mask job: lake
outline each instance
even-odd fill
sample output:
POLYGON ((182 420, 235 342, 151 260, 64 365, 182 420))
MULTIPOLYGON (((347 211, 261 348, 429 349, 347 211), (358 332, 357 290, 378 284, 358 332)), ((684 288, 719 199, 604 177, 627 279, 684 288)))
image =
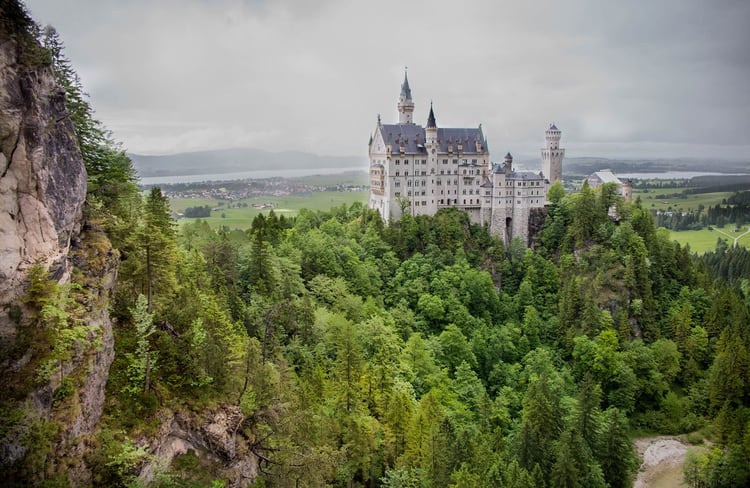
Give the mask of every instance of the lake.
POLYGON ((179 175, 152 177, 141 177, 139 183, 141 185, 153 185, 183 183, 192 183, 208 181, 223 181, 247 179, 258 179, 278 177, 289 178, 307 176, 336 174, 355 171, 366 172, 368 167, 360 166, 355 167, 327 168, 311 168, 295 169, 273 170, 257 170, 240 172, 213 174, 191 175, 179 175))

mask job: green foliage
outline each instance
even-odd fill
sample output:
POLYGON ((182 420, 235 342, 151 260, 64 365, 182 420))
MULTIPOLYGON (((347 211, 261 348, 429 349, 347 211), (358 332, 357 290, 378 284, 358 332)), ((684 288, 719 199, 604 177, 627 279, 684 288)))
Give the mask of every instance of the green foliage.
POLYGON ((148 392, 150 376, 156 368, 157 353, 150 346, 149 338, 155 331, 153 323, 153 314, 148 313, 148 302, 145 296, 139 295, 134 309, 131 310, 135 329, 135 335, 137 339, 137 345, 134 353, 125 353, 128 360, 127 373, 129 382, 122 391, 132 395, 148 392))
MULTIPOLYGON (((591 190, 582 197, 555 196, 558 213, 542 233, 542 244, 555 242, 571 251, 529 251, 516 242, 506 248, 469 223, 461 213, 444 212, 433 218, 407 216, 385 228, 360 207, 304 213, 282 226, 275 216, 256 218, 248 232, 232 234, 201 224, 185 226, 177 240, 157 193, 142 220, 178 246, 165 261, 175 274, 153 293, 158 327, 150 334, 149 349, 159 354, 159 368, 153 369, 152 389, 171 400, 196 406, 231 400, 245 416, 240 429, 262 456, 263 483, 278 485, 293 479, 302 485, 459 486, 629 486, 637 462, 629 437, 630 425, 677 433, 716 420, 718 441, 741 446, 746 422, 743 357, 746 304, 732 289, 718 289, 653 227, 653 220, 638 208, 615 201, 623 218, 614 226, 607 214, 614 195, 591 190), (594 207, 587 217, 575 214, 583 203, 575 198, 591 199, 594 207)), ((732 480, 742 479, 737 461, 745 452, 729 449, 706 469, 732 480)), ((131 289, 146 288, 143 272, 126 274, 125 278, 142 284, 131 289)), ((133 328, 124 339, 136 352, 139 333, 133 328)), ((126 315, 137 323, 135 308, 126 315)))

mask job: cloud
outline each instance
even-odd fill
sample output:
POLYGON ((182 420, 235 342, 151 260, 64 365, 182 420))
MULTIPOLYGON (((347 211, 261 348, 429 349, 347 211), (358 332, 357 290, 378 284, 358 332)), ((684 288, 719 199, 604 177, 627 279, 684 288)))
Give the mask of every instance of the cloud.
POLYGON ((545 125, 554 119, 563 130, 563 140, 570 148, 629 152, 658 149, 683 157, 705 150, 739 157, 746 154, 745 128, 750 125, 750 55, 749 4, 743 1, 645 0, 618 3, 577 0, 566 2, 412 1, 196 0, 134 0, 127 2, 28 0, 27 5, 38 22, 55 24, 67 46, 67 53, 80 73, 99 117, 131 151, 156 153, 244 145, 271 150, 293 149, 333 155, 365 154, 367 138, 380 112, 385 122, 393 120, 404 65, 408 65, 418 124, 425 121, 430 100, 434 102, 439 125, 474 126, 482 123, 494 151, 535 152, 542 142, 545 125))

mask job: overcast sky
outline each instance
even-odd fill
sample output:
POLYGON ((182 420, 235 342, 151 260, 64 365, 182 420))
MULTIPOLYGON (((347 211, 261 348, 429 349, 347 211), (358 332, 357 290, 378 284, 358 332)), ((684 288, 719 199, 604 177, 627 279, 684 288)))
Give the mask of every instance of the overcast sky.
POLYGON ((521 155, 536 155, 543 142, 543 131, 553 120, 561 130, 568 156, 648 157, 710 157, 750 159, 750 0, 567 0, 525 2, 502 0, 423 1, 391 0, 25 0, 35 21, 57 27, 99 118, 131 152, 157 154, 230 147, 252 147, 274 151, 299 150, 325 155, 366 155, 368 138, 380 113, 385 123, 397 122, 396 105, 406 65, 415 105, 415 122, 425 124, 432 99, 438 126, 474 127, 482 123, 495 161, 508 151, 521 155))

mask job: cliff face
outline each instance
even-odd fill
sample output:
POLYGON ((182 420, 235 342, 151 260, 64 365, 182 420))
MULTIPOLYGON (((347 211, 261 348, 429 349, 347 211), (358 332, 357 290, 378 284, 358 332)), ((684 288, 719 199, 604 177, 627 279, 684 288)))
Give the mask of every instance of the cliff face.
POLYGON ((17 329, 9 318, 10 304, 19 298, 28 268, 39 260, 52 270, 56 278, 66 282, 69 266, 66 259, 72 239, 77 236, 81 228, 83 203, 86 195, 86 172, 76 140, 72 123, 65 108, 65 93, 56 83, 51 70, 45 67, 34 67, 22 62, 21 49, 16 41, 6 32, 0 31, 0 345, 12 342, 17 329))
POLYGON ((11 32, 0 8, 0 178, 0 374, 3 378, 3 394, 0 400, 0 479, 29 486, 55 472, 77 485, 86 484, 87 473, 83 461, 86 439, 99 421, 104 403, 104 389, 114 354, 112 328, 108 311, 109 299, 115 285, 118 263, 117 254, 102 231, 84 225, 83 208, 86 192, 86 172, 71 120, 65 106, 65 91, 57 85, 52 69, 40 59, 35 64, 27 51, 30 47, 42 53, 36 41, 24 32, 11 32), (49 272, 51 290, 65 290, 70 318, 54 323, 40 319, 40 310, 26 303, 29 284, 29 271, 36 262, 49 272), (78 334, 74 340, 66 339, 74 328, 78 334))

